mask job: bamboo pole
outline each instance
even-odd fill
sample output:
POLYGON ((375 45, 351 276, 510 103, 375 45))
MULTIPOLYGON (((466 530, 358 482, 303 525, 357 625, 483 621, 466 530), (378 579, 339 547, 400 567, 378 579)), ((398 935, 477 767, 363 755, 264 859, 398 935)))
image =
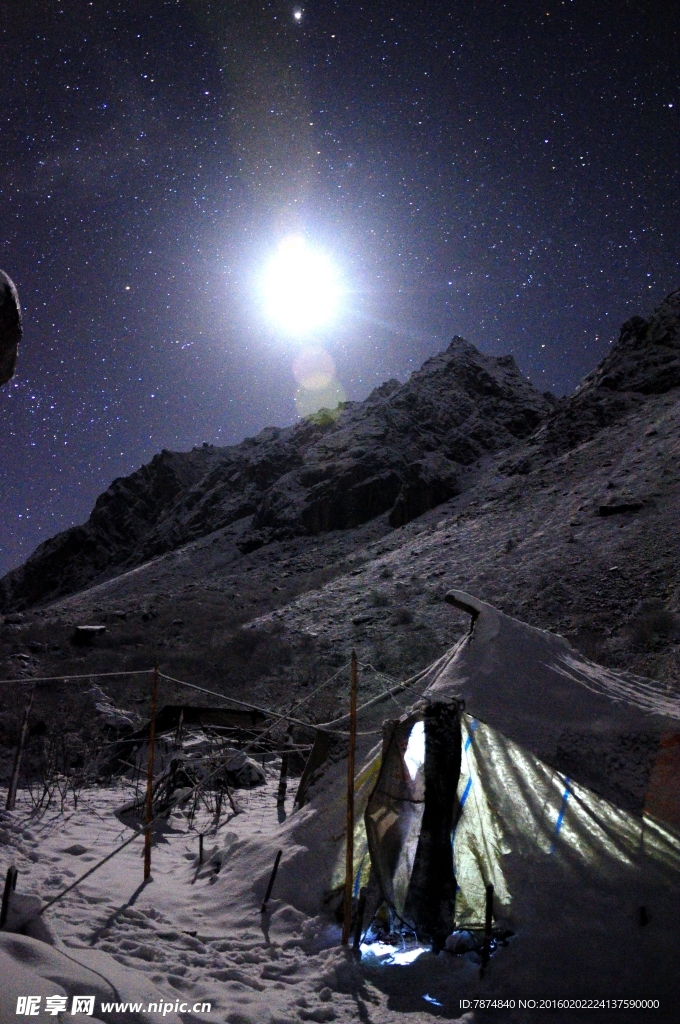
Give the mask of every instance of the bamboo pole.
POLYGON ((29 718, 35 695, 35 683, 31 690, 24 712, 18 744, 16 749, 12 773, 5 806, 5 810, 14 810, 15 806, 21 760, 28 731, 29 718))
POLYGON ((151 823, 153 816, 152 807, 153 776, 156 716, 158 685, 158 664, 154 669, 152 689, 149 746, 145 811, 144 879, 145 883, 149 879, 151 870, 151 823))
POLYGON ((357 694, 357 656, 354 650, 351 657, 350 694, 350 715, 347 796, 346 841, 346 864, 342 944, 347 945, 349 941, 351 922, 353 875, 354 811, 354 788, 356 732, 357 694))

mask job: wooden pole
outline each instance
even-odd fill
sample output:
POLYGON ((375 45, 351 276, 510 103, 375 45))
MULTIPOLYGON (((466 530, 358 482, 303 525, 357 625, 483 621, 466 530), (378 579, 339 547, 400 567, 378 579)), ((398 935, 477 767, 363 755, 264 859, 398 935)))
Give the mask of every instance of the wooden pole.
POLYGON ((11 894, 16 888, 17 878, 18 873, 16 868, 13 864, 7 871, 0 913, 0 929, 4 927, 8 917, 11 894))
MULTIPOLYGON (((278 790, 277 795, 277 809, 280 822, 285 816, 285 804, 287 789, 287 784, 289 757, 287 750, 284 748, 281 758, 281 766, 278 790)), ((290 732, 288 732, 285 743, 288 748, 291 744, 290 732)))
POLYGON ((270 877, 266 892, 261 908, 261 913, 265 913, 267 909, 268 904, 273 888, 279 865, 282 855, 283 850, 279 850, 277 853, 272 871, 270 877))
POLYGON ((350 725, 347 790, 346 843, 346 866, 342 944, 347 945, 349 940, 351 924, 353 875, 354 809, 354 788, 356 732, 357 690, 357 656, 354 650, 351 657, 350 696, 350 725))
POLYGON ((180 713, 176 734, 175 741, 176 746, 181 746, 182 742, 183 723, 184 717, 184 709, 182 706, 180 713))
POLYGON ((15 807, 19 776, 20 767, 23 751, 28 731, 29 718, 35 695, 35 683, 31 690, 24 712, 18 744, 16 749, 12 773, 5 806, 5 810, 13 810, 15 807))
POLYGON ((151 829, 150 825, 153 815, 152 799, 156 716, 158 685, 158 664, 154 669, 152 689, 149 746, 145 811, 145 825, 146 823, 144 854, 144 882, 149 880, 151 869, 151 829))

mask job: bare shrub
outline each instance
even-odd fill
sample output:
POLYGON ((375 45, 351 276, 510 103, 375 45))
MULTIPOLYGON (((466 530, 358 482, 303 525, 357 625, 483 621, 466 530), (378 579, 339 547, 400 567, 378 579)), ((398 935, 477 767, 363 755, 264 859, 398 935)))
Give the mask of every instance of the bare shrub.
POLYGON ((402 606, 395 609, 394 614, 394 623, 398 625, 406 625, 413 622, 413 613, 406 606, 402 606))
POLYGON ((370 602, 373 607, 387 607, 390 603, 390 597, 384 590, 374 589, 370 593, 369 598, 370 602))
POLYGON ((78 734, 66 731, 61 727, 42 737, 41 750, 26 778, 26 787, 34 813, 47 810, 54 799, 58 802, 61 813, 65 812, 69 797, 76 810, 81 791, 90 778, 94 751, 92 746, 85 743, 78 734))

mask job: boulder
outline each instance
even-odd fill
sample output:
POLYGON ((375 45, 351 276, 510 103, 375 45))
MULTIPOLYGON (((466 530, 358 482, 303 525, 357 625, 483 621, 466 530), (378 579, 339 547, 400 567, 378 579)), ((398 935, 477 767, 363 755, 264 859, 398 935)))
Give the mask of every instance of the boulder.
POLYGON ((101 724, 109 728, 122 729, 129 729, 134 727, 132 713, 115 707, 111 697, 104 692, 99 685, 95 685, 86 692, 94 702, 95 708, 101 724))

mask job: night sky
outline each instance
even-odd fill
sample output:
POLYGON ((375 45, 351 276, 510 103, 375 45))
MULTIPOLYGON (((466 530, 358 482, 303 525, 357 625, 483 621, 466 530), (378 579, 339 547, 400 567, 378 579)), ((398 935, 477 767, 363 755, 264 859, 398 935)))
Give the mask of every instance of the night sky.
POLYGON ((250 3, 245 0, 111 0, 9 0, 0 7, 0 265, 16 282, 24 311, 24 335, 15 379, 0 390, 0 573, 23 561, 42 540, 86 518, 98 493, 163 449, 234 443, 268 425, 295 422, 306 348, 314 347, 334 394, 358 400, 388 376, 402 379, 459 333, 489 354, 513 353, 520 367, 541 389, 565 394, 599 361, 628 315, 648 313, 680 281, 679 164, 680 54, 677 7, 668 0, 530 0, 435 3, 367 2, 250 3), (258 284, 265 261, 293 234, 334 264, 345 289, 336 319, 302 343, 264 317, 258 284))

